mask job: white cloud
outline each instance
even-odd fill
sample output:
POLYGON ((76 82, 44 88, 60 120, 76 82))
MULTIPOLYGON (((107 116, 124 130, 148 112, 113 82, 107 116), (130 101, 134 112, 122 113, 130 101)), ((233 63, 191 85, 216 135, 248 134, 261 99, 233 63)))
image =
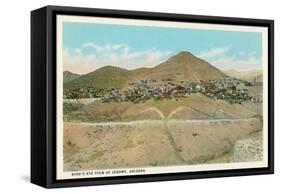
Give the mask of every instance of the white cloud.
POLYGON ((87 42, 82 45, 82 48, 91 48, 98 52, 110 52, 115 51, 121 49, 128 49, 128 45, 124 44, 109 44, 101 45, 91 42, 87 42))
POLYGON ((76 49, 74 50, 75 54, 75 55, 82 56, 82 50, 80 49, 76 49))
POLYGON ((203 51, 197 55, 199 57, 207 61, 218 68, 222 70, 235 69, 241 70, 260 69, 262 64, 262 60, 261 57, 257 56, 255 52, 250 52, 248 53, 244 51, 241 51, 236 55, 231 54, 231 46, 227 46, 223 47, 213 48, 209 50, 203 51))
POLYGON ((103 51, 104 48, 94 43, 85 43, 81 46, 84 48, 92 48, 98 51, 99 52, 103 51))
POLYGON ((213 59, 224 55, 230 50, 231 46, 227 46, 225 47, 213 48, 209 50, 203 51, 200 53, 199 53, 198 57, 205 59, 213 59))
POLYGON ((256 57, 250 57, 243 59, 241 59, 233 57, 229 57, 225 56, 227 57, 222 57, 211 61, 211 64, 213 64, 220 69, 225 70, 233 69, 242 70, 261 69, 262 62, 260 58, 256 57))
MULTIPOLYGON (((64 70, 68 70, 74 72, 82 74, 90 72, 107 65, 112 65, 127 69, 134 69, 142 67, 152 67, 164 61, 174 53, 167 51, 160 51, 152 48, 145 50, 137 50, 132 48, 126 44, 98 44, 91 42, 83 44, 78 48, 72 50, 64 49, 63 56, 64 70)), ((221 70, 236 69, 240 70, 257 69, 261 69, 262 59, 254 52, 248 52, 242 51, 236 54, 238 55, 233 55, 231 51, 231 45, 227 46, 214 48, 200 52, 197 56, 207 61, 221 70)))
POLYGON ((86 73, 107 65, 112 65, 127 69, 134 69, 142 67, 152 67, 160 63, 170 55, 173 54, 169 51, 159 51, 153 48, 145 50, 137 50, 133 49, 126 44, 108 44, 102 45, 90 42, 82 44, 80 48, 77 48, 73 50, 64 49, 63 56, 64 70, 67 70, 81 74, 86 73))

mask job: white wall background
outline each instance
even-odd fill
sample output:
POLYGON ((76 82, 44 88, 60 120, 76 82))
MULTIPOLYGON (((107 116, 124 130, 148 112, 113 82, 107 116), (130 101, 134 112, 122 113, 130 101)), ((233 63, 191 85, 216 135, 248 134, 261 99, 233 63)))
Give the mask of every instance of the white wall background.
POLYGON ((235 193, 265 193, 280 190, 279 184, 281 179, 280 164, 281 160, 280 149, 281 145, 279 128, 281 127, 281 123, 277 116, 281 114, 281 94, 277 87, 281 82, 280 54, 280 50, 281 16, 279 1, 275 0, 254 1, 236 0, 229 1, 223 0, 165 0, 141 0, 137 1, 127 0, 100 0, 102 1, 90 0, 71 1, 65 0, 27 0, 23 1, 9 0, 2 0, 0 8, 0 46, 1 50, 0 61, 0 119, 1 123, 0 128, 0 144, 1 148, 0 163, 0 193, 18 193, 22 192, 31 193, 43 193, 47 192, 60 193, 124 193, 197 193, 226 193, 230 194, 235 193), (211 15, 274 19, 275 21, 275 70, 276 100, 275 105, 276 123, 275 128, 276 150, 275 155, 276 171, 275 175, 270 175, 194 180, 131 184, 92 187, 74 188, 51 190, 46 190, 29 183, 30 159, 30 64, 30 11, 49 4, 50 5, 61 5, 118 9, 147 11, 166 12, 192 14, 211 15))

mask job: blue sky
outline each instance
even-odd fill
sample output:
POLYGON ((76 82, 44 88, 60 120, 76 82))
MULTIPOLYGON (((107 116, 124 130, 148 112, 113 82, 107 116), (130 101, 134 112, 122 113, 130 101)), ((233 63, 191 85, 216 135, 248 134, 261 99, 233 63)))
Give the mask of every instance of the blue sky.
POLYGON ((234 69, 242 70, 253 69, 261 69, 262 45, 262 34, 257 32, 245 32, 212 30, 190 29, 159 27, 139 26, 106 24, 78 23, 63 22, 63 29, 64 69, 80 73, 86 73, 94 70, 106 65, 113 65, 128 69, 133 69, 141 67, 152 67, 164 61, 173 55, 184 50, 188 51, 199 57, 204 59, 221 70, 234 69))

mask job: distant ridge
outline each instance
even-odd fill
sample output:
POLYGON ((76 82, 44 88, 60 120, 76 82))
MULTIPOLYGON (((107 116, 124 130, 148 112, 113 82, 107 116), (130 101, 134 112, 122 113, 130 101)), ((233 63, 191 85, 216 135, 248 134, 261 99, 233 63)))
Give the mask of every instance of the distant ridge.
POLYGON ((262 71, 261 69, 251 70, 245 70, 241 71, 240 69, 240 71, 235 69, 231 69, 223 72, 230 76, 236 78, 248 81, 253 82, 256 80, 257 81, 262 82, 262 71))
POLYGON ((66 83, 75 79, 81 76, 78 74, 73 73, 69 71, 64 71, 63 74, 63 82, 66 83))

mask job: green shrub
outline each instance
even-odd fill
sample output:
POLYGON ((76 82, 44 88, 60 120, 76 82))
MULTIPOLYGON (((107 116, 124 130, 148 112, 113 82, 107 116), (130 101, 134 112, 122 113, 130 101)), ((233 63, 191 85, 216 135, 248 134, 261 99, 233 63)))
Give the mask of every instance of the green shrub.
POLYGON ((77 110, 81 108, 83 105, 79 103, 63 103, 63 114, 65 115, 77 110))

